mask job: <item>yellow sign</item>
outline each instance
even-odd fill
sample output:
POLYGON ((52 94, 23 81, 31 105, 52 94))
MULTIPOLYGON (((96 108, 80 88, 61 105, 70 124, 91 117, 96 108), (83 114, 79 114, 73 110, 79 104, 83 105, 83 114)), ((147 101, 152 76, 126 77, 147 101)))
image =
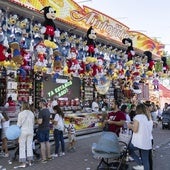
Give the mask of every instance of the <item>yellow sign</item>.
POLYGON ((82 7, 72 0, 18 0, 11 0, 11 1, 28 8, 32 10, 39 11, 44 7, 47 6, 51 6, 56 10, 57 14, 57 19, 66 23, 73 25, 75 28, 78 27, 82 28, 87 29, 91 26, 93 26, 94 27, 97 34, 102 35, 105 39, 112 40, 121 45, 122 43, 122 39, 125 38, 130 37, 133 41, 133 47, 144 51, 148 50, 152 52, 154 54, 158 56, 162 55, 162 51, 164 50, 165 46, 151 39, 145 35, 139 32, 131 31, 127 26, 112 18, 100 12, 85 6, 82 7))

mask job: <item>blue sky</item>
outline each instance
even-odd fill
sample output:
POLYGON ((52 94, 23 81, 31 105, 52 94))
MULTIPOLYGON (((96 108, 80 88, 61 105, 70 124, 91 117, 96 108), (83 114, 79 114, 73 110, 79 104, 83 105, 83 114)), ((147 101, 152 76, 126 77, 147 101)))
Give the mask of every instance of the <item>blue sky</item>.
POLYGON ((92 8, 97 10, 119 21, 127 26, 132 30, 135 30, 141 32, 146 35, 152 38, 156 37, 158 41, 159 41, 164 44, 165 44, 165 51, 168 51, 168 54, 170 54, 170 11, 169 13, 170 5, 170 0, 93 0, 82 3, 87 0, 75 0, 75 2, 80 2, 79 5, 85 5, 92 8))

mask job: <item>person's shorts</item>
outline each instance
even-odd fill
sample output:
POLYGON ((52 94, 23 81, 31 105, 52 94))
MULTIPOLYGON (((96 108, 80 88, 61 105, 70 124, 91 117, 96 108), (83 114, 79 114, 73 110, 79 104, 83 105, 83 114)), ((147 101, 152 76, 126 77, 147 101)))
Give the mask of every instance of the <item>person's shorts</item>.
POLYGON ((38 129, 37 135, 39 143, 40 142, 41 144, 41 142, 45 142, 49 141, 49 130, 40 130, 38 129))
POLYGON ((76 141, 76 135, 74 134, 68 134, 68 138, 69 142, 76 141))
POLYGON ((6 138, 6 134, 7 128, 8 127, 4 128, 3 127, 1 137, 2 139, 6 138))

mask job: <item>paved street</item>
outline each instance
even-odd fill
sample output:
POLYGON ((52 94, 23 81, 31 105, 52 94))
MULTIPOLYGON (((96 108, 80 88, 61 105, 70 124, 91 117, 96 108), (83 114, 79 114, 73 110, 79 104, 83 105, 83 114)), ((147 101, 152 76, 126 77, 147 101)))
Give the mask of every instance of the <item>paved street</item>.
MULTIPOLYGON (((72 153, 70 153, 66 152, 66 155, 62 157, 55 158, 55 159, 50 161, 46 164, 42 164, 41 162, 35 162, 33 166, 32 167, 28 167, 25 169, 30 170, 34 170, 38 169, 45 170, 57 170, 55 169, 62 170, 96 170, 96 168, 99 162, 99 160, 93 158, 93 156, 91 150, 92 143, 94 143, 98 141, 100 134, 101 133, 96 133, 98 134, 93 134, 85 136, 78 137, 76 149, 76 152, 72 153)), ((153 158, 154 162, 154 170, 169 170, 170 168, 170 130, 162 130, 160 124, 156 129, 155 127, 153 132, 154 140, 154 147, 155 149, 153 158)), ((0 163, 3 167, 1 169, 11 170, 15 168, 13 167, 17 165, 19 163, 15 162, 11 165, 8 164, 8 158, 4 158, 0 157, 0 163)), ((131 169, 132 165, 136 164, 134 162, 130 162, 129 165, 129 170, 131 169)), ((67 144, 67 139, 66 141, 66 146, 67 144)), ((53 146, 52 149, 53 151, 53 146)))

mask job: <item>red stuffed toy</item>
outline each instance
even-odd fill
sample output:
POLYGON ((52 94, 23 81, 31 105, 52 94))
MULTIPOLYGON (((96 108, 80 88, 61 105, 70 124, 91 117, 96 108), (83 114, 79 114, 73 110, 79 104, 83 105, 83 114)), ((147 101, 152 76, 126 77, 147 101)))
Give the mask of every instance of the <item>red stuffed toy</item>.
POLYGON ((147 56, 148 70, 149 71, 153 71, 154 67, 154 63, 155 64, 152 58, 152 53, 150 51, 146 51, 145 50, 144 55, 147 56))

